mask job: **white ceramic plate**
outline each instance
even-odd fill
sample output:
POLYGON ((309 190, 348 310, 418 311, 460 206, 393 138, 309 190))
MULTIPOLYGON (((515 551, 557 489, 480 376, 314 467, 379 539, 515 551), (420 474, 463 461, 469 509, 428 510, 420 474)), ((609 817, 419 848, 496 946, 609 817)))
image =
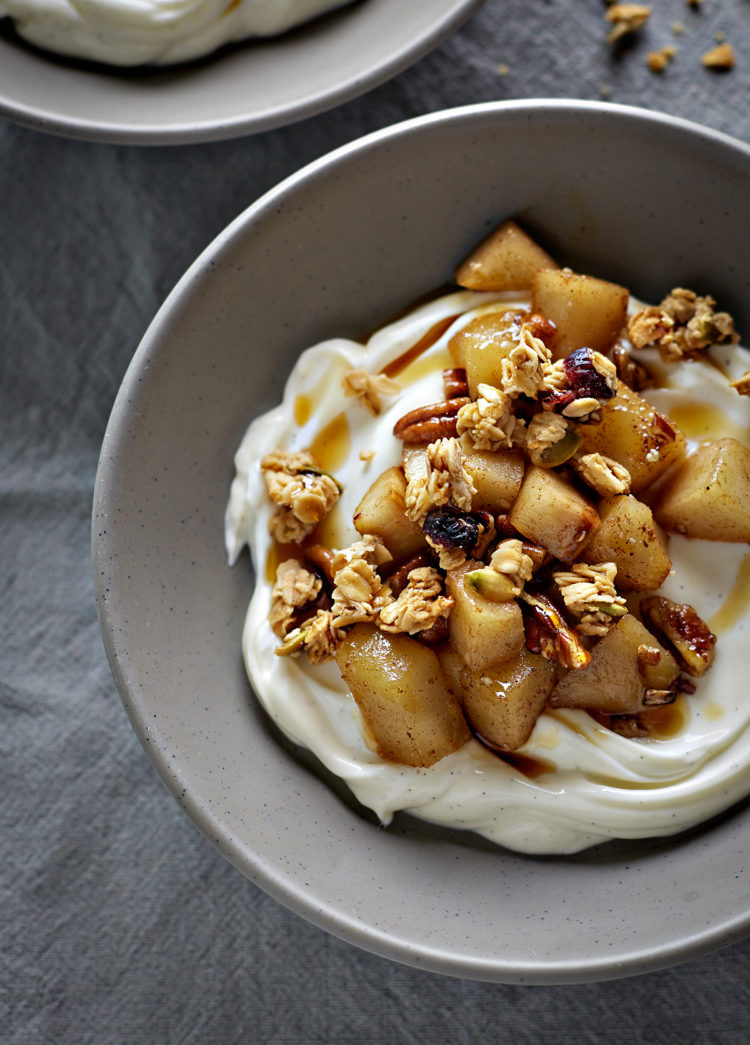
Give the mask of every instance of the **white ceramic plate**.
POLYGON ((357 96, 397 74, 443 40, 462 23, 483 0, 359 0, 354 5, 332 13, 280 37, 233 46, 197 63, 149 72, 130 72, 59 58, 26 45, 8 31, 7 21, 0 32, 0 116, 35 128, 75 138, 134 144, 172 144, 225 139, 265 130, 309 117, 357 96))
POLYGON ((723 135, 652 112, 594 103, 533 101, 471 107, 412 120, 350 144, 295 174, 240 215, 194 263, 158 313, 133 359, 114 407, 99 461, 93 519, 93 555, 99 616, 113 673, 134 727, 166 785, 199 828, 239 869, 280 901, 330 932, 382 955, 445 973, 502 982, 576 982, 632 974, 692 957, 750 932, 750 905, 745 878, 750 849, 750 804, 746 802, 700 828, 666 840, 616 842, 566 858, 529 858, 401 816, 383 831, 307 756, 279 738, 254 700, 241 662, 240 637, 253 579, 247 559, 228 569, 223 544, 223 515, 233 471, 232 457, 249 420, 278 402, 288 371, 302 349, 329 336, 360 336, 451 277, 452 267, 499 219, 514 214, 574 267, 620 281, 648 301, 676 284, 704 286, 735 314, 740 331, 750 331, 750 148, 723 135))

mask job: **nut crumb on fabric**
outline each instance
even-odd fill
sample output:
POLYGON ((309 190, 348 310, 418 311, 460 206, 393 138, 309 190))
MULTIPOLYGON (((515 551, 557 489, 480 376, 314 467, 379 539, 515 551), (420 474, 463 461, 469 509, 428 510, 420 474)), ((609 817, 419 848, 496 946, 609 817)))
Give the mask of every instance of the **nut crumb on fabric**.
POLYGON ((649 69, 653 72, 662 72, 675 57, 677 50, 673 45, 666 45, 659 50, 650 52, 646 55, 646 63, 649 69))
POLYGON ((708 69, 720 71, 733 69, 735 62, 735 55, 731 44, 725 42, 719 44, 702 55, 701 61, 703 66, 708 69))
POLYGON ((608 34, 607 42, 613 44, 625 36, 636 31, 647 21, 651 14, 651 9, 648 5, 629 3, 614 3, 605 14, 605 18, 613 27, 608 34))

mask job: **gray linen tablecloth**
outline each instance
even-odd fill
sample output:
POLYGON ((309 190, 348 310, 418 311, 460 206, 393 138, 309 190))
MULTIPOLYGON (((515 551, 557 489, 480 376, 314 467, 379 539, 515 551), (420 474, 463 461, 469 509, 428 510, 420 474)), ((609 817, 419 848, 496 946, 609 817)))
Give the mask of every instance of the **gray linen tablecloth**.
POLYGON ((381 1042, 624 1043, 747 1042, 750 940, 668 971, 602 985, 524 989, 453 980, 399 966, 332 938, 283 909, 238 874, 189 823, 157 778, 128 723, 109 673, 95 616, 89 565, 89 515, 98 450, 118 384, 149 320, 184 269, 229 220, 278 180, 333 147, 404 117, 474 101, 539 96, 602 98, 665 110, 750 140, 750 6, 746 0, 707 0, 696 13, 681 0, 658 0, 653 17, 653 40, 678 43, 679 57, 661 77, 646 69, 644 42, 615 58, 605 43, 601 0, 489 0, 453 38, 389 83, 325 115, 244 140, 190 147, 142 148, 76 143, 0 122, 0 276, 2 467, 2 661, 0 925, 0 1041, 6 1045, 41 1043, 276 1043, 381 1042), (702 70, 698 57, 722 30, 737 49, 737 67, 724 75, 702 70))

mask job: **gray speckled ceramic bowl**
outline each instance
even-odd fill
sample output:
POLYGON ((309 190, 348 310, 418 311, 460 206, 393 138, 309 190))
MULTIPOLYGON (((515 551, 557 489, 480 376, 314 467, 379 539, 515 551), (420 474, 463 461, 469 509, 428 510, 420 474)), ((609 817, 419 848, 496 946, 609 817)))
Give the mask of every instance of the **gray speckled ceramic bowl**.
POLYGON ((746 332, 750 327, 750 148, 708 130, 653 113, 601 104, 535 101, 477 106, 420 118, 355 142, 295 174, 243 213, 192 266, 161 309, 136 353, 113 410, 100 461, 93 517, 93 552, 99 613, 111 667, 134 727, 163 780, 196 825, 241 871, 291 909, 346 940, 397 960, 452 975, 507 982, 576 982, 631 974, 687 959, 749 932, 750 904, 744 873, 750 850, 750 803, 678 838, 640 843, 614 843, 568 858, 531 859, 402 817, 388 830, 379 829, 330 781, 272 731, 253 698, 240 661, 240 631, 253 580, 247 560, 229 570, 223 549, 223 518, 236 446, 249 420, 278 401, 285 376, 300 350, 324 337, 364 333, 450 276, 453 264, 502 216, 517 215, 558 255, 586 271, 617 279, 648 300, 676 282, 715 290, 746 332))
POLYGON ((0 115, 33 128, 75 138, 134 144, 170 144, 227 139, 280 126, 317 114, 357 96, 397 74, 443 40, 462 23, 483 0, 361 0, 280 37, 233 46, 196 63, 151 71, 118 71, 104 66, 64 60, 30 47, 0 27, 0 115))

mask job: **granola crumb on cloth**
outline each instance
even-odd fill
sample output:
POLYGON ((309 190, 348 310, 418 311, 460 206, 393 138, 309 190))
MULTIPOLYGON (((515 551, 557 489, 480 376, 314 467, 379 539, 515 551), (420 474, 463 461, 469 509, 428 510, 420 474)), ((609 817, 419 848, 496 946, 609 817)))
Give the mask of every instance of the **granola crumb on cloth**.
POLYGON ((669 44, 664 46, 659 50, 649 52, 646 57, 646 64, 651 71, 657 73, 664 71, 677 54, 677 48, 673 45, 669 44))
POLYGON ((606 21, 613 25, 608 35, 607 42, 613 44, 625 36, 636 31, 648 20, 651 14, 651 8, 647 5, 631 3, 615 3, 607 11, 605 15, 606 21))
POLYGON ((733 69, 735 62, 735 55, 731 44, 724 42, 712 48, 703 54, 701 60, 703 66, 709 69, 720 71, 733 69))

